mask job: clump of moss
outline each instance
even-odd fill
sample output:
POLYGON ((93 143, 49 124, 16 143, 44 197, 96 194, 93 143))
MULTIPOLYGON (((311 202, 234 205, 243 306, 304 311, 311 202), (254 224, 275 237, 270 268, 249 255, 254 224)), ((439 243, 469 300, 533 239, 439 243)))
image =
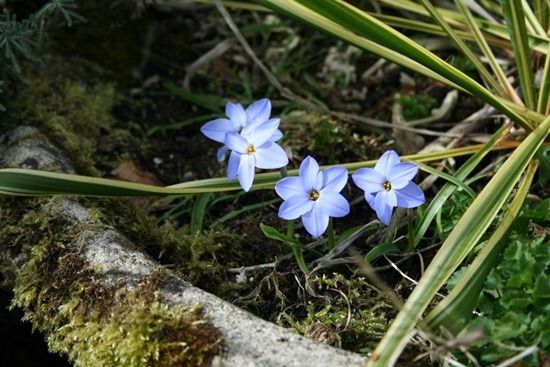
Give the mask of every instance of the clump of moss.
POLYGON ((411 95, 403 95, 399 98, 399 102, 401 103, 403 111, 403 118, 407 121, 418 119, 425 118, 431 115, 431 110, 436 107, 437 107, 438 103, 436 99, 428 95, 416 94, 411 95))
POLYGON ((60 199, 37 199, 3 198, 0 204, 0 220, 5 224, 0 230, 0 246, 14 255, 0 259, 2 274, 14 287, 13 305, 23 308, 26 320, 30 321, 34 328, 46 334, 48 345, 52 351, 64 354, 77 366, 209 366, 213 358, 221 352, 221 335, 207 320, 199 307, 171 307, 159 302, 158 289, 162 288, 168 278, 165 271, 158 271, 143 279, 134 288, 123 284, 108 286, 98 280, 102 277, 80 255, 75 239, 81 231, 80 225, 71 225, 62 217, 49 213, 50 201, 60 199))
POLYGON ((339 160, 342 156, 351 161, 358 161, 365 160, 372 157, 376 152, 383 149, 382 142, 373 135, 365 135, 357 133, 350 128, 350 125, 328 116, 312 113, 296 112, 284 118, 283 122, 286 135, 287 143, 303 155, 313 154, 325 164, 330 164, 341 163, 339 160))
POLYGON ((310 290, 318 296, 309 298, 300 317, 300 312, 286 313, 281 314, 282 325, 293 328, 301 334, 322 342, 360 353, 370 353, 385 333, 396 312, 388 299, 375 289, 363 278, 354 278, 348 279, 343 275, 335 273, 331 276, 324 275, 312 278, 309 283, 310 290))
MULTIPOLYGON (((112 84, 97 82, 90 84, 83 84, 78 75, 74 76, 68 70, 74 67, 58 59, 46 59, 46 67, 42 72, 34 71, 27 73, 26 78, 28 82, 17 94, 15 98, 10 104, 10 110, 14 111, 15 119, 37 127, 57 145, 66 151, 80 173, 97 174, 92 164, 100 136, 111 131, 114 121, 110 113, 117 100, 115 89, 112 84)), ((77 75, 85 72, 80 70, 72 70, 77 75)))

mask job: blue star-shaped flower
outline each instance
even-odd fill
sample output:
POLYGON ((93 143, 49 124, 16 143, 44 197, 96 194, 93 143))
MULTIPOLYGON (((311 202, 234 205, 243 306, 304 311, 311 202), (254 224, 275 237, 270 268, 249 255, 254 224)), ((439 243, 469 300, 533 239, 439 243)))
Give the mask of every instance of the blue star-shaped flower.
POLYGON ((424 193, 416 184, 411 181, 418 172, 418 166, 412 163, 405 162, 401 162, 397 153, 393 150, 389 150, 384 153, 377 162, 374 169, 368 168, 363 168, 356 171, 352 176, 353 180, 357 186, 365 191, 365 199, 373 210, 375 210, 380 221, 387 225, 389 224, 394 207, 413 208, 422 205, 425 201, 424 193))
MULTIPOLYGON (((229 102, 226 105, 225 112, 228 118, 221 118, 212 120, 206 123, 201 127, 201 131, 204 135, 213 140, 222 143, 225 141, 225 135, 229 132, 239 132, 244 128, 248 126, 256 126, 268 121, 275 120, 279 121, 279 119, 270 119, 271 109, 271 103, 269 99, 265 98, 253 103, 245 110, 241 104, 229 102)), ((224 145, 217 151, 217 158, 220 162, 224 160, 229 149, 224 145)), ((273 142, 277 141, 283 136, 280 130, 276 129, 273 135, 269 140, 273 142)))
POLYGON ((348 214, 350 209, 348 201, 339 193, 347 183, 348 175, 347 170, 342 167, 333 167, 321 172, 315 159, 309 156, 301 163, 299 170, 299 177, 288 177, 281 180, 276 184, 275 189, 278 195, 285 200, 279 210, 279 217, 288 220, 294 220, 301 216, 305 228, 313 237, 319 237, 326 231, 330 217, 342 217, 348 214))
POLYGON ((280 168, 286 166, 289 162, 288 157, 284 150, 276 143, 270 140, 277 130, 279 125, 279 119, 272 119, 262 123, 248 125, 242 129, 241 133, 233 132, 229 132, 225 134, 225 146, 232 151, 228 163, 228 179, 238 178, 241 186, 247 192, 252 185, 256 167, 263 169, 271 169, 280 168))

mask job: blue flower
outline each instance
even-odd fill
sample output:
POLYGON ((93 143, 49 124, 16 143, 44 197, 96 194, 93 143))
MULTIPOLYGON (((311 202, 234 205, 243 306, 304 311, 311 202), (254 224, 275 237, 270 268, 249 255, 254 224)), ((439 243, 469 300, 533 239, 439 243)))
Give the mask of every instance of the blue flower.
POLYGON ((348 201, 339 193, 347 183, 348 177, 347 169, 340 167, 332 167, 323 172, 319 170, 319 166, 315 159, 309 156, 301 164, 299 170, 299 177, 288 177, 281 180, 276 184, 275 189, 277 193, 284 201, 279 210, 278 216, 286 220, 294 220, 301 216, 305 228, 313 237, 319 237, 326 231, 330 217, 342 217, 348 214, 350 209, 348 201))
MULTIPOLYGON (((226 105, 225 112, 228 118, 221 118, 209 121, 201 127, 201 132, 209 138, 220 143, 224 143, 226 133, 231 132, 239 132, 244 128, 248 126, 256 126, 268 121, 270 121, 271 107, 270 99, 264 98, 253 103, 245 110, 241 104, 229 102, 226 105)), ((220 162, 224 160, 229 149, 224 145, 217 151, 217 158, 220 162)), ((273 135, 269 140, 274 142, 278 140, 283 136, 280 130, 276 129, 273 135)))
POLYGON ((276 143, 271 140, 273 136, 277 132, 279 124, 279 119, 271 119, 264 122, 249 124, 239 133, 233 131, 225 133, 225 146, 232 151, 228 163, 228 179, 232 179, 238 177, 241 187, 247 192, 252 185, 256 167, 263 169, 272 169, 284 167, 288 164, 288 157, 284 150, 276 143))
POLYGON ((387 225, 389 224, 394 207, 413 208, 422 205, 425 201, 424 193, 416 184, 411 181, 418 172, 418 166, 412 163, 405 162, 401 163, 398 155, 394 150, 389 150, 384 153, 377 162, 374 169, 368 168, 363 168, 356 171, 352 176, 353 180, 357 186, 365 191, 365 198, 371 208, 375 210, 380 221, 387 225))

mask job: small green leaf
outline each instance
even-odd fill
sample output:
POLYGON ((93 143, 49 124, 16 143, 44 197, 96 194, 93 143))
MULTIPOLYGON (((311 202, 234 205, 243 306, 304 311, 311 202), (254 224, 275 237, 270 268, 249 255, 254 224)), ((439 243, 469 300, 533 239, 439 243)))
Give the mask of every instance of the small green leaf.
POLYGON ((199 232, 202 230, 206 208, 211 199, 213 195, 212 193, 205 193, 197 196, 195 200, 191 214, 191 231, 194 233, 199 232))
POLYGON ((288 236, 287 235, 282 233, 275 228, 265 224, 261 223, 260 228, 264 235, 269 238, 272 239, 285 243, 289 244, 290 243, 298 244, 297 240, 288 236))
POLYGON ((223 99, 216 95, 205 94, 195 93, 191 92, 180 87, 169 81, 165 81, 163 84, 166 89, 171 93, 191 103, 202 107, 213 112, 218 113, 222 113, 223 109, 222 108, 225 103, 223 99))
POLYGON ((301 244, 297 240, 286 235, 280 232, 273 227, 261 223, 260 227, 265 236, 271 239, 277 240, 282 242, 290 246, 299 267, 301 271, 306 275, 309 271, 307 266, 305 263, 303 256, 303 250, 301 244))
POLYGON ((395 244, 391 243, 387 243, 385 244, 381 244, 376 246, 368 252, 365 256, 365 261, 369 263, 373 261, 379 257, 392 252, 399 252, 399 249, 395 244))

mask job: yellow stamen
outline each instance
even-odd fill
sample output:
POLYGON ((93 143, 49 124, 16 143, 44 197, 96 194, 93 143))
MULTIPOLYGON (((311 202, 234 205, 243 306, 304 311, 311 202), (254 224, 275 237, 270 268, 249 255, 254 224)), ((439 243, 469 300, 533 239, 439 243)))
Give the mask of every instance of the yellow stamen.
POLYGON ((319 193, 317 191, 313 190, 312 192, 311 190, 310 196, 310 200, 315 201, 319 198, 319 193))
POLYGON ((390 191, 392 187, 390 182, 389 181, 385 181, 383 185, 384 190, 386 191, 390 191))
POLYGON ((252 155, 255 151, 254 145, 250 144, 247 148, 247 153, 248 155, 252 155))

